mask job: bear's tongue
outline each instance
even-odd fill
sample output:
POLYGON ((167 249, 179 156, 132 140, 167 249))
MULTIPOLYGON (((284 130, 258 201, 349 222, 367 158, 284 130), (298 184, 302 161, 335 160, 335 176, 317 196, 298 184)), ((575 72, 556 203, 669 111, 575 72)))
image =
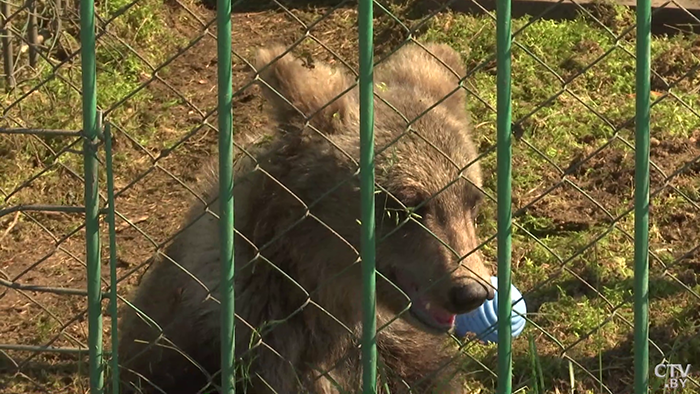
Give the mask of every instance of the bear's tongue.
POLYGON ((450 325, 454 324, 455 319, 455 315, 443 310, 430 310, 431 315, 438 323, 446 325, 450 325))
POLYGON ((450 325, 454 324, 455 319, 455 315, 447 311, 442 308, 432 305, 428 303, 422 303, 423 307, 434 320, 438 323, 442 325, 450 325))
POLYGON ((417 290, 416 285, 400 272, 397 272, 397 278, 412 299, 415 297, 414 301, 420 309, 421 309, 431 317, 434 321, 440 325, 448 326, 454 324, 456 316, 444 309, 436 305, 432 305, 431 303, 426 301, 425 297, 416 297, 417 290))

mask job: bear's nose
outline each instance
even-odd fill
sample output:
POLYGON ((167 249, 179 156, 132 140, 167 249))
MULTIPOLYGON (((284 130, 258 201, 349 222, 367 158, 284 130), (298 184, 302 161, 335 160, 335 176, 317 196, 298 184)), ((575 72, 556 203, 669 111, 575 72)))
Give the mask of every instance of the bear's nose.
POLYGON ((476 281, 471 281, 465 284, 461 284, 451 288, 449 292, 449 298, 457 314, 467 313, 477 308, 487 300, 492 300, 494 297, 494 292, 491 286, 486 286, 476 281))

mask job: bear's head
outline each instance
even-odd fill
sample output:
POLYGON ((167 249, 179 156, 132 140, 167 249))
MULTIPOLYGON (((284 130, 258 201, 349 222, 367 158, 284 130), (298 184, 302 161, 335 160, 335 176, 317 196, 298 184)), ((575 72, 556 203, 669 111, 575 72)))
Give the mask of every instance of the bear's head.
MULTIPOLYGON (((478 250, 480 243, 476 230, 476 219, 483 196, 481 191, 482 179, 477 152, 469 136, 472 131, 466 111, 466 92, 458 85, 465 71, 458 54, 448 46, 437 44, 410 44, 401 48, 376 66, 374 74, 374 100, 376 243, 376 264, 381 276, 377 280, 378 304, 396 314, 409 310, 401 316, 425 330, 444 332, 453 328, 455 316, 478 308, 485 300, 493 298, 494 292, 489 280, 491 273, 478 250)), ((360 155, 360 122, 359 95, 355 80, 346 73, 322 63, 307 67, 278 46, 258 51, 256 66, 277 120, 284 125, 293 125, 294 153, 288 155, 290 176, 308 178, 294 192, 309 201, 327 195, 309 211, 317 218, 360 250, 360 180, 358 166, 360 155), (314 190, 322 185, 333 185, 344 184, 334 190, 314 190)))

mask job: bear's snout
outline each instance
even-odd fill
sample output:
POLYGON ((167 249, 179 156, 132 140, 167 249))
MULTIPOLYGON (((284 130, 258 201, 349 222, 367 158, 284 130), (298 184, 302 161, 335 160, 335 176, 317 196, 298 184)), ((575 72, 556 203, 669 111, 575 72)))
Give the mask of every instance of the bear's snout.
POLYGON ((457 285, 451 288, 448 294, 449 300, 455 313, 460 314, 469 312, 477 308, 487 300, 492 300, 494 297, 494 291, 492 287, 484 285, 479 281, 469 281, 469 282, 457 285))

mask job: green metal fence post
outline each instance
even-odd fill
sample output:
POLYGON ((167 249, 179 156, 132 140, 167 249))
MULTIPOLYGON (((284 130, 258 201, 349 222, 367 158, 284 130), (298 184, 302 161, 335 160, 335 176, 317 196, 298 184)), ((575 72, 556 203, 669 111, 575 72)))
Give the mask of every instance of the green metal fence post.
POLYGON ((117 272, 116 220, 115 198, 114 183, 111 127, 110 123, 106 123, 104 128, 105 160, 108 203, 109 242, 110 262, 110 300, 109 311, 111 318, 111 328, 112 332, 111 339, 111 372, 112 394, 119 394, 119 370, 118 345, 118 308, 117 301, 118 297, 117 286, 118 277, 117 272))
POLYGON ((360 155, 361 209, 361 253, 363 296, 363 321, 362 348, 363 383, 363 394, 376 393, 377 367, 376 330, 376 295, 375 228, 375 201, 374 146, 373 67, 373 0, 360 0, 358 25, 359 31, 359 63, 360 69, 359 80, 360 102, 360 139, 361 151, 360 155))
POLYGON ((648 291, 649 273, 648 245, 649 227, 650 153, 650 81, 651 33, 651 0, 637 0, 636 79, 635 167, 634 214, 634 339, 634 393, 639 394, 647 394, 649 383, 649 347, 648 343, 649 309, 649 295, 648 291))
POLYGON ((84 141, 84 168, 85 188, 84 192, 86 231, 85 229, 88 299, 88 325, 90 392, 94 394, 103 392, 104 379, 102 358, 103 354, 102 342, 101 283, 99 224, 98 173, 96 150, 96 144, 99 133, 96 98, 96 44, 94 0, 81 0, 80 7, 81 70, 82 76, 82 110, 84 141))
POLYGON ((235 321, 234 314, 235 308, 234 293, 234 214, 233 179, 233 158, 232 67, 232 47, 231 0, 217 0, 217 37, 218 69, 218 116, 219 138, 220 215, 221 271, 221 378, 222 394, 235 394, 235 371, 234 367, 235 347, 235 321))
POLYGON ((511 238, 512 234, 511 183, 512 164, 511 127, 511 0, 497 0, 497 7, 497 218, 498 300, 498 381, 497 394, 510 394, 512 390, 512 340, 511 317, 512 313, 511 296, 511 238))

